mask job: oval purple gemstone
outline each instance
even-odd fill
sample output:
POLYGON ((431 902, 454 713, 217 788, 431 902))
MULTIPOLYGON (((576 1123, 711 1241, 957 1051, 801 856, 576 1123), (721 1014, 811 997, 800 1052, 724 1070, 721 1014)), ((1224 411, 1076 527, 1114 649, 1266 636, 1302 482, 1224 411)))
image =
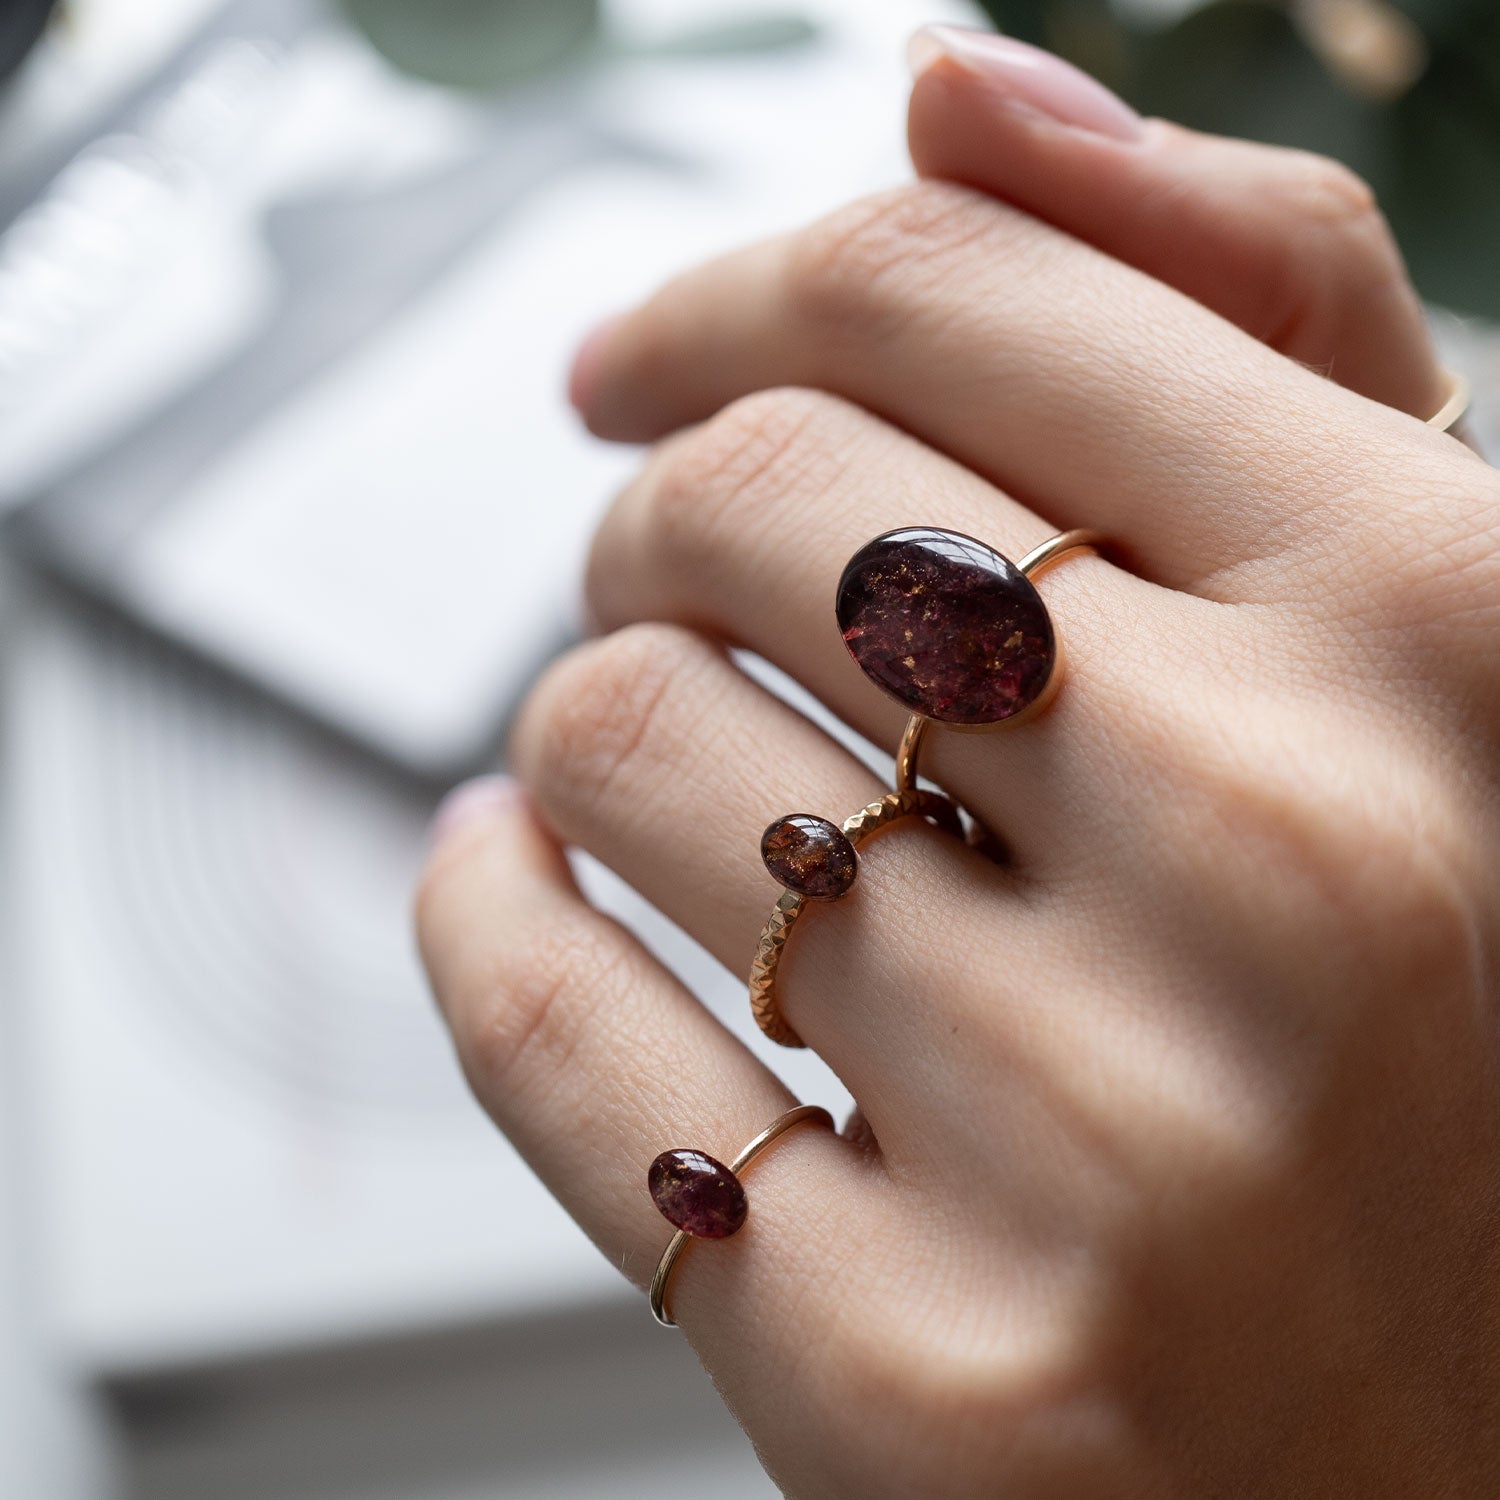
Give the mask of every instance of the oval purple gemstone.
POLYGON ((911 528, 886 533, 863 546, 847 564, 838 587, 836 610, 840 631, 853 658, 870 679, 912 711, 942 722, 967 725, 998 723, 1021 712, 1039 698, 1047 686, 1057 655, 1051 619, 1034 585, 1003 554, 968 536, 934 528, 911 528))
POLYGON ((703 1152, 694 1149, 678 1148, 664 1152, 652 1162, 647 1179, 651 1196, 659 1211, 677 1228, 697 1237, 716 1239, 728 1237, 743 1227, 749 1207, 742 1184, 729 1168, 703 1152))
POLYGON ((761 855, 769 872, 783 886, 810 899, 832 901, 844 895, 853 886, 858 870, 856 852, 850 840, 836 824, 811 814, 788 814, 770 824, 761 839, 761 855))

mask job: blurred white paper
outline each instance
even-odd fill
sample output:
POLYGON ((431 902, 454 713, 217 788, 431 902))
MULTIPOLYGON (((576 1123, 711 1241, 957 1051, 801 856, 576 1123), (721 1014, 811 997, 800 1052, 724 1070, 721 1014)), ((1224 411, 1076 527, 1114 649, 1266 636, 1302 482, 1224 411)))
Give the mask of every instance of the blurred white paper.
MULTIPOLYGON (((181 656, 96 617, 44 602, 18 620, 4 693, 15 930, 48 1324, 69 1361, 85 1371, 135 1371, 295 1344, 529 1312, 628 1292, 467 1097, 420 977, 409 939, 409 901, 431 797, 181 656)), ((253 423, 115 545, 93 585, 397 759, 430 768, 467 753, 568 626, 588 526, 633 458, 588 441, 560 397, 568 353, 588 324, 707 249, 794 222, 900 172, 904 36, 931 8, 853 1, 807 8, 828 19, 824 41, 806 54, 701 64, 640 63, 598 81, 590 115, 635 144, 627 160, 587 161, 545 183, 386 328, 253 423)), ((347 189, 358 142, 388 126, 390 151, 357 180, 390 187, 437 160, 476 164, 450 102, 388 79, 326 37, 267 88, 298 90, 324 67, 340 99, 402 95, 395 116, 321 113, 312 155, 268 133, 260 170, 347 189)), ((134 304, 98 335, 98 391, 80 382, 73 409, 38 374, 34 423, 0 423, 2 482, 40 476, 91 422, 97 441, 113 441, 133 421, 130 349, 140 340, 139 388, 182 377, 183 328, 151 345, 157 304, 134 304)), ((615 882, 589 866, 588 888, 654 945, 718 1013, 807 1096, 838 1108, 842 1093, 816 1058, 771 1047, 752 1028, 742 985, 615 882)), ((238 246, 195 270, 191 302, 204 360, 231 348, 276 286, 252 239, 205 210, 212 233, 191 247, 238 246)), ((703 16, 708 6, 658 3, 629 6, 642 28, 703 16)))
MULTIPOLYGON (((248 45, 213 62, 240 126, 222 125, 221 167, 177 173, 152 219, 158 249, 129 300, 75 327, 71 358, 13 382, 0 418, 0 491, 31 500, 17 533, 64 572, 402 765, 449 777, 485 757, 522 685, 575 629, 576 580, 590 526, 634 459, 587 438, 562 398, 569 355, 590 324, 709 252, 790 226, 905 173, 903 40, 931 6, 827 0, 804 6, 820 37, 804 47, 722 58, 626 59, 540 85, 496 109, 392 77, 349 35, 317 27, 292 41, 248 45), (316 352, 341 299, 382 311, 378 333, 334 336, 337 358, 316 352), (411 243, 431 285, 405 286, 401 256, 411 243), (96 456, 70 469, 59 458, 81 444, 92 422, 96 456), (162 423, 150 415, 165 386, 178 406, 162 423)), ((613 26, 646 38, 720 11, 639 0, 615 8, 613 26)))
MULTIPOLYGON (((131 1372, 341 1338, 536 1313, 630 1293, 472 1102, 420 974, 411 938, 410 903, 431 806, 421 792, 141 636, 41 600, 18 621, 6 696, 10 849, 20 1037, 48 1326, 70 1362, 95 1372, 131 1372)), ((740 977, 730 975, 600 867, 583 861, 579 873, 590 896, 633 928, 795 1088, 837 1109, 848 1099, 816 1057, 772 1047, 752 1027, 740 977)))

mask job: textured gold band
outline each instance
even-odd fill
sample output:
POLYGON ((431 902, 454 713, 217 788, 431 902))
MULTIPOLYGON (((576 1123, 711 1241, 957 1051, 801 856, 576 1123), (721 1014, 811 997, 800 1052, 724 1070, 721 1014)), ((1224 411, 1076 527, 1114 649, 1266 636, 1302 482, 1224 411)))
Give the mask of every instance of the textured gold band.
MULTIPOLYGON (((1020 573, 1033 580, 1049 567, 1075 554, 1097 551, 1105 539, 1101 533, 1085 529, 1075 529, 1056 535, 1024 555, 1015 566, 1020 573)), ((913 714, 907 722, 896 757, 894 784, 898 793, 916 788, 918 778, 921 745, 931 720, 920 714, 913 714)))
MULTIPOLYGON (((834 1120, 827 1110, 818 1106, 799 1106, 782 1115, 747 1144, 729 1165, 730 1171, 737 1177, 780 1136, 798 1124, 816 1121, 834 1129, 834 1120)), ((677 1230, 659 1260, 652 1279, 649 1295, 651 1312, 658 1324, 667 1327, 676 1326, 666 1306, 667 1287, 672 1272, 687 1243, 693 1236, 684 1230, 677 1230)))
MULTIPOLYGON (((803 896, 789 889, 781 895, 763 929, 750 972, 749 993, 752 1012, 759 1027, 770 1039, 788 1048, 806 1045, 782 1016, 776 990, 776 972, 786 943, 807 902, 803 896)), ((914 788, 893 792, 863 808, 843 821, 842 830, 857 850, 871 837, 900 818, 917 814, 962 839, 963 830, 956 805, 947 796, 914 788)))

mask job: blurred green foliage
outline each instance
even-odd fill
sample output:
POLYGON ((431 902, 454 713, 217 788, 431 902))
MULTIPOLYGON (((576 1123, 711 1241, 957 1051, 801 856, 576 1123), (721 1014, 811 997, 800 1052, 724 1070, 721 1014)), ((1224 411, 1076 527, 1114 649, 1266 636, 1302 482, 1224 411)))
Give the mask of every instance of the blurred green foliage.
POLYGON ((1336 157, 1361 174, 1377 192, 1425 298, 1460 311, 1500 320, 1500 0, 1215 0, 1172 23, 1133 15, 1105 0, 981 0, 999 28, 1007 34, 1054 50, 1105 81, 1145 114, 1165 116, 1202 130, 1302 147, 1336 157))
POLYGON ((599 21, 599 0, 431 0, 341 0, 345 11, 387 60, 404 71, 433 82, 467 90, 490 90, 522 82, 590 42, 599 21))
POLYGON ((432 83, 480 94, 494 94, 568 68, 604 64, 630 57, 680 60, 762 53, 802 47, 816 40, 820 30, 813 21, 797 13, 716 14, 716 7, 704 6, 704 18, 642 41, 615 33, 602 23, 600 0, 340 0, 346 16, 386 60, 401 71, 432 83))

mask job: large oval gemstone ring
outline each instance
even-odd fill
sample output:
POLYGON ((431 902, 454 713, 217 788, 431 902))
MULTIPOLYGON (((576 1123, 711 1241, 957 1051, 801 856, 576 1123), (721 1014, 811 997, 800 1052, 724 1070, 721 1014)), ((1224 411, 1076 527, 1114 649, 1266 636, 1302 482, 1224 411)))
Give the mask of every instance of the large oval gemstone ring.
POLYGON ((931 527, 912 527, 884 533, 862 546, 846 564, 836 594, 836 614, 841 637, 860 671, 912 714, 898 759, 897 788, 902 791, 915 783, 917 745, 928 722, 974 731, 1009 723, 1042 709, 1057 684, 1059 648, 1051 617, 1033 579, 1046 566, 1074 553, 1095 550, 1102 538, 1090 531, 1066 532, 1039 546, 1016 563, 982 541, 954 531, 931 527))
POLYGON ((876 684, 911 711, 942 723, 973 727, 1000 723, 1023 713, 1044 698, 1056 665, 1056 639, 1047 607, 1027 574, 997 550, 972 537, 937 528, 907 528, 880 535, 860 548, 846 565, 838 586, 836 612, 841 635, 856 664, 876 684))

